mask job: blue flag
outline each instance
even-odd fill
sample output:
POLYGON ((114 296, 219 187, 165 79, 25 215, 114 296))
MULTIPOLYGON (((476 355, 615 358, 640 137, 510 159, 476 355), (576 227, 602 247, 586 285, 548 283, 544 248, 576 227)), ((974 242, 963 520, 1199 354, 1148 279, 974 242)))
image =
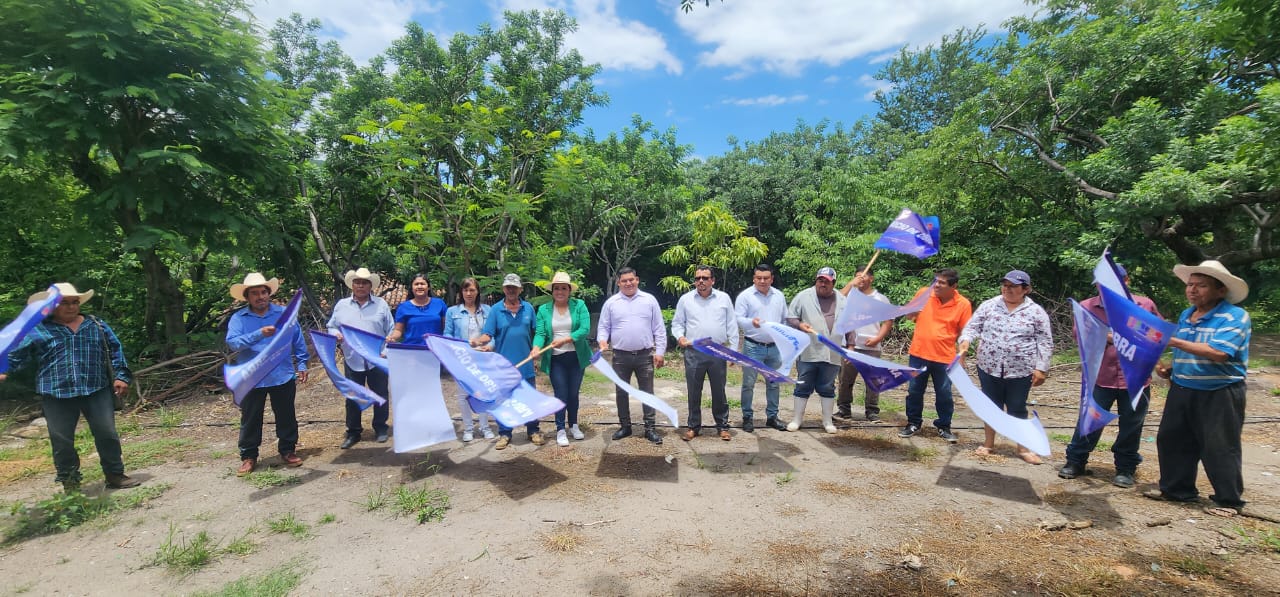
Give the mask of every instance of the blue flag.
POLYGON ((1136 401, 1147 384, 1154 368, 1176 329, 1175 325, 1163 320, 1106 286, 1098 285, 1112 335, 1112 339, 1131 399, 1136 401))
POLYGON ((223 366, 225 386, 232 390, 234 403, 239 406, 244 397, 268 374, 278 366, 290 358, 294 335, 300 333, 297 316, 302 294, 299 290, 293 297, 275 324, 276 331, 271 337, 266 347, 253 358, 243 363, 223 366))
POLYGON ((358 384, 344 375, 337 367, 336 360, 337 337, 324 332, 313 330, 309 331, 320 360, 333 384, 344 397, 351 400, 359 406, 360 410, 364 410, 375 404, 381 405, 387 401, 363 385, 358 384))
POLYGON ((1077 425, 1079 436, 1086 436, 1105 426, 1119 416, 1099 407, 1093 395, 1093 390, 1096 385, 1107 343, 1108 325, 1072 299, 1075 335, 1081 360, 1081 390, 1079 414, 1077 425))
MULTIPOLYGON (((427 333, 425 337, 427 345, 440 362, 464 388, 468 394, 480 402, 492 404, 508 399, 516 388, 523 381, 523 377, 510 361, 498 353, 477 351, 465 341, 427 333)), ((487 407, 480 411, 488 411, 487 407)))
POLYGON ((13 349, 19 346, 24 337, 50 313, 57 306, 61 299, 60 291, 54 286, 49 286, 45 298, 29 304, 24 309, 17 317, 0 331, 0 373, 7 371, 9 366, 7 356, 13 349))
POLYGON ((852 364, 862 377, 869 388, 877 392, 884 392, 910 380, 923 372, 924 368, 915 368, 894 363, 845 349, 839 344, 822 335, 818 335, 819 341, 826 345, 852 364))
POLYGON ((890 304, 881 302, 859 291, 851 291, 847 298, 845 308, 841 312, 832 329, 833 334, 840 337, 867 324, 890 320, 920 311, 925 307, 933 292, 933 288, 929 285, 928 290, 907 304, 900 307, 890 304))
MULTIPOLYGON (((544 394, 539 391, 522 379, 506 399, 492 404, 488 404, 485 410, 504 426, 510 428, 514 428, 539 419, 557 412, 565 407, 564 403, 558 399, 544 394)), ((476 405, 477 400, 469 399, 472 406, 476 405)))
POLYGON ((384 346, 384 338, 376 334, 343 324, 339 326, 343 336, 344 343, 348 345, 363 359, 369 364, 378 368, 384 372, 389 372, 388 358, 382 354, 384 346))
POLYGON ((758 361, 714 341, 709 338, 703 338, 692 341, 692 346, 699 352, 730 362, 755 369, 770 383, 796 383, 792 379, 758 361))
POLYGON ((938 218, 934 217, 921 217, 905 207, 873 246, 877 249, 884 249, 907 254, 922 259, 937 253, 939 249, 940 231, 938 218))

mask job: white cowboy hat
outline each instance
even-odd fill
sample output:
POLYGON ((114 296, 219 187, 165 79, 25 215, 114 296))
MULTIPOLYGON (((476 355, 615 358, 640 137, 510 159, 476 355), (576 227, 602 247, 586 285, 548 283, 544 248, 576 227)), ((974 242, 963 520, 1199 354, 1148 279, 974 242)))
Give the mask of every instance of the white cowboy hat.
POLYGON ((244 292, 249 288, 260 286, 266 286, 269 290, 270 294, 275 294, 279 286, 279 280, 273 277, 268 281, 261 273, 255 272, 251 272, 245 277, 243 282, 239 284, 233 284, 230 289, 230 295, 234 298, 242 301, 246 300, 244 292))
POLYGON ((1189 281, 1190 276, 1194 274, 1201 274, 1215 279, 1222 283, 1227 289, 1225 300, 1233 305, 1242 301, 1248 296, 1249 290, 1248 284, 1242 279, 1231 274, 1218 260, 1207 260, 1198 265, 1176 265, 1173 269, 1173 273, 1185 283, 1189 281))
MULTIPOLYGON (((73 297, 77 297, 82 305, 91 299, 94 295, 94 290, 91 289, 84 292, 79 292, 71 283, 57 283, 52 285, 59 291, 62 298, 73 297)), ((47 299, 50 291, 46 290, 30 295, 27 302, 30 304, 47 299)))
POLYGON ((362 267, 355 270, 351 270, 346 273, 344 281, 348 288, 351 288, 355 280, 360 279, 369 281, 375 290, 381 286, 380 275, 371 272, 366 268, 362 267))
POLYGON ((566 284, 570 286, 571 292, 576 292, 578 288, 577 284, 571 281, 570 275, 566 272, 560 271, 554 274, 547 286, 547 290, 550 291, 555 284, 566 284))

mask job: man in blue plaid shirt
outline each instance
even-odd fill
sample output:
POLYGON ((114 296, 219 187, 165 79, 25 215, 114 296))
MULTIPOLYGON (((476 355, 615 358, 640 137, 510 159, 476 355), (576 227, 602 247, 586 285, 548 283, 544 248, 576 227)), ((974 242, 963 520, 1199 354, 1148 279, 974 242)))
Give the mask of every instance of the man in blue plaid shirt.
MULTIPOLYGON (((125 475, 120 439, 115 426, 113 395, 124 396, 132 379, 120 342, 108 325, 97 318, 80 314, 81 306, 93 296, 93 289, 81 293, 71 284, 58 282, 57 287, 62 297, 56 308, 24 338, 23 343, 8 355, 11 367, 15 371, 33 363, 36 368, 36 390, 42 399, 42 407, 48 426, 57 480, 68 493, 79 490, 81 481, 80 460, 74 444, 75 430, 82 413, 94 438, 107 487, 118 489, 138 486, 140 482, 125 475)), ((28 303, 44 300, 48 293, 42 292, 30 296, 28 303)), ((0 373, 0 382, 6 377, 0 373)))

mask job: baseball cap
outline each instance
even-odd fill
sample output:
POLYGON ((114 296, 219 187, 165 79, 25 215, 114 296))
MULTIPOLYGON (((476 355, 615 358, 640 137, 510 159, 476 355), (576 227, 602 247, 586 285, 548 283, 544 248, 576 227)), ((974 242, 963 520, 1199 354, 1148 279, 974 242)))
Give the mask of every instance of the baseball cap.
POLYGON ((1030 285, 1031 281, 1028 274, 1020 270, 1012 270, 1005 275, 1003 279, 1004 281, 1008 281, 1015 284, 1024 285, 1030 285))
POLYGON ((836 273, 834 269, 830 267, 822 267, 817 271, 816 278, 826 278, 834 282, 836 277, 836 273))
POLYGON ((509 286, 522 287, 522 283, 521 279, 516 273, 511 273, 504 276, 503 287, 509 286))

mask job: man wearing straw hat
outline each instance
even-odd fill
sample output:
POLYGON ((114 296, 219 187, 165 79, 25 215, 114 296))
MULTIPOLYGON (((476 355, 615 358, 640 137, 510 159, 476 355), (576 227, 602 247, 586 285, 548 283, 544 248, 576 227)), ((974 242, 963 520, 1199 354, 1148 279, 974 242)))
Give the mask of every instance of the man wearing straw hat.
POLYGON ((1241 436, 1245 414, 1245 381, 1252 325, 1248 313, 1235 304, 1247 298, 1249 289, 1245 280, 1233 275, 1219 261, 1209 260, 1195 266, 1179 265, 1172 270, 1185 284, 1185 294, 1190 306, 1178 318, 1176 331, 1168 346, 1173 350, 1172 364, 1157 364, 1156 372, 1171 382, 1156 440, 1160 470, 1159 489, 1143 494, 1154 499, 1189 502, 1199 500, 1196 485, 1198 465, 1202 464, 1215 493, 1209 497, 1217 507, 1208 509, 1210 513, 1229 516, 1236 514, 1245 503, 1241 498, 1243 491, 1241 436))
MULTIPOLYGON (((308 352, 301 334, 297 332, 291 343, 292 359, 285 358, 274 370, 269 372, 241 402, 241 425, 238 442, 241 464, 237 471, 238 477, 247 475, 255 470, 261 444, 264 410, 268 396, 276 421, 276 432, 282 463, 289 467, 299 467, 303 461, 295 452, 298 439, 298 425, 295 412, 296 382, 306 383, 308 352)), ((275 324, 284 311, 284 307, 271 302, 270 297, 278 290, 279 281, 275 278, 268 280, 260 273, 252 272, 246 276, 243 283, 231 285, 230 295, 237 300, 245 301, 249 305, 232 314, 228 323, 226 343, 235 354, 236 363, 247 361, 266 348, 276 330, 275 324)))
MULTIPOLYGON (((51 314, 30 331, 20 346, 8 355, 11 368, 16 371, 33 362, 37 367, 36 390, 42 400, 42 409, 47 422, 56 474, 55 481, 61 483, 66 493, 79 491, 81 482, 80 459, 75 447, 75 430, 82 413, 93 436, 107 487, 115 489, 135 487, 141 483, 125 475, 120 439, 115 426, 113 396, 124 396, 132 379, 120 342, 107 323, 95 317, 82 315, 80 309, 94 294, 93 289, 81 293, 70 283, 57 283, 56 287, 61 295, 61 300, 51 314)), ((30 295, 28 304, 47 299, 46 291, 30 295)), ((0 374, 0 382, 7 378, 6 374, 0 374)))
MULTIPOLYGON (((344 282, 352 291, 352 296, 340 300, 335 303, 331 317, 326 326, 330 334, 335 335, 340 343, 344 341, 340 326, 345 325, 372 333, 386 338, 394 328, 394 318, 385 300, 373 294, 373 289, 380 287, 380 276, 362 267, 345 273, 344 282)), ((344 342, 343 347, 345 376, 358 384, 365 385, 378 396, 387 399, 389 381, 387 373, 360 357, 354 349, 344 342)), ((348 449, 360 440, 363 432, 361 410, 356 402, 348 398, 345 402, 346 435, 339 448, 348 449)), ((388 441, 389 402, 372 405, 374 410, 372 425, 376 440, 381 443, 388 441)))

